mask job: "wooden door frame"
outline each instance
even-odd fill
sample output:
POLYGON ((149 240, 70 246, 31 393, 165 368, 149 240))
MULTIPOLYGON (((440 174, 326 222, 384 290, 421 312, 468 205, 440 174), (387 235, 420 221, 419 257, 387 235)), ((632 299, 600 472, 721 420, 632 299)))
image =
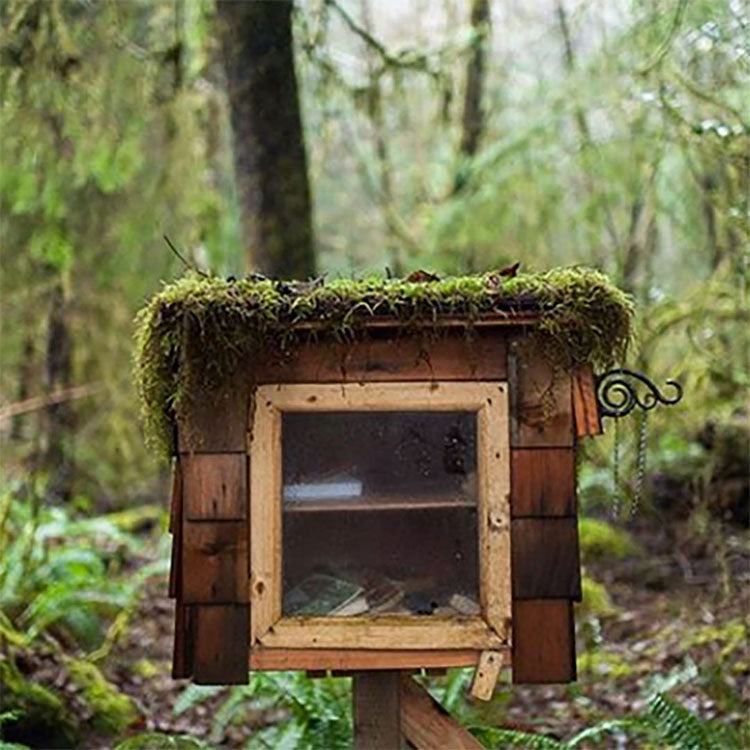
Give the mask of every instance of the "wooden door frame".
POLYGON ((510 512, 510 464, 508 383, 503 381, 458 382, 452 381, 415 381, 344 384, 273 384, 257 386, 251 412, 250 487, 250 644, 270 649, 349 649, 400 650, 406 644, 413 650, 454 649, 508 649, 511 639, 510 512), (399 615, 380 615, 376 617, 282 617, 281 415, 285 411, 299 412, 332 411, 474 411, 477 415, 478 543, 480 616, 419 617, 399 615))

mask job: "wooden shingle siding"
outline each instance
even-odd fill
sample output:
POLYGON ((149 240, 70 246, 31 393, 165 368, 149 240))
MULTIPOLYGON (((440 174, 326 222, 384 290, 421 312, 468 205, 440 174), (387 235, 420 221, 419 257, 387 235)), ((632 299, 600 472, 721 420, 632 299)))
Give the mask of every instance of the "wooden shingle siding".
POLYGON ((169 530, 172 535, 171 562, 169 575, 168 594, 170 598, 179 598, 179 585, 181 574, 182 548, 182 512, 183 498, 181 465, 178 457, 174 459, 172 488, 170 508, 169 530))
POLYGON ((248 556, 248 545, 247 524, 243 522, 226 521, 208 522, 203 521, 195 522, 186 520, 183 525, 182 595, 185 603, 246 603, 248 582, 247 576, 248 556))
POLYGON ((573 516, 576 512, 575 481, 575 457, 572 449, 564 448, 539 448, 523 449, 517 448, 511 452, 511 513, 513 518, 573 516))
POLYGON ((198 684, 245 684, 248 678, 249 652, 248 634, 249 624, 249 611, 247 606, 239 605, 200 605, 195 607, 193 675, 194 682, 198 684))
POLYGON ((389 337, 380 332, 372 332, 361 340, 346 342, 307 343, 300 346, 284 360, 270 356, 255 368, 257 383, 305 383, 455 380, 505 380, 507 375, 506 339, 493 332, 482 330, 470 331, 454 330, 447 333, 389 337))
POLYGON ((520 448, 537 447, 574 447, 574 433, 570 376, 566 373, 555 369, 543 358, 541 352, 531 350, 531 342, 521 338, 510 343, 508 359, 508 376, 511 393, 511 446, 520 448))
POLYGON ((210 520, 245 520, 247 516, 248 501, 247 488, 247 457, 243 454, 187 454, 181 457, 184 477, 184 515, 188 521, 210 520))
POLYGON ((177 679, 183 679, 192 677, 193 671, 194 636, 194 614, 193 607, 177 602, 175 610, 175 625, 172 670, 172 678, 177 679))
POLYGON ((579 601, 581 595, 580 566, 576 517, 564 518, 522 518, 512 520, 512 578, 514 599, 545 599, 568 598, 579 601))
POLYGON ((175 461, 170 523, 174 539, 169 593, 176 598, 173 674, 175 678, 193 677, 195 682, 203 684, 229 684, 246 682, 249 662, 247 630, 250 615, 247 600, 248 576, 248 527, 247 458, 244 453, 193 454, 179 455, 175 461))
POLYGON ((569 599, 554 600, 519 600, 514 602, 513 676, 513 682, 534 684, 570 682, 576 680, 575 645, 573 604, 569 599))
POLYGON ((577 437, 592 436, 602 434, 602 427, 596 395, 596 384, 594 374, 590 366, 581 366, 574 372, 572 380, 573 408, 576 432, 577 437))

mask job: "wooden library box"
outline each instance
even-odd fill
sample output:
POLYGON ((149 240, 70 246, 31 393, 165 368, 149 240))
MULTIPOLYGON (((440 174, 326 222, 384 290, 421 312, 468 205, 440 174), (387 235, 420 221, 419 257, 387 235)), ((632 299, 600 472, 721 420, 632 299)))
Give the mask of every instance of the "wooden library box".
MULTIPOLYGON (((578 438, 600 432, 590 366, 562 370, 551 365, 533 335, 540 315, 531 310, 436 318, 429 326, 405 325, 388 317, 374 316, 345 337, 334 337, 301 322, 290 345, 265 347, 235 365, 230 378, 204 388, 177 407, 171 525, 174 543, 169 593, 177 599, 174 674, 205 684, 244 683, 250 670, 294 669, 343 672, 492 665, 510 667, 516 683, 566 682, 576 679, 573 604, 581 595, 574 458, 578 438)), ((183 353, 202 345, 200 332, 184 325, 183 353)))

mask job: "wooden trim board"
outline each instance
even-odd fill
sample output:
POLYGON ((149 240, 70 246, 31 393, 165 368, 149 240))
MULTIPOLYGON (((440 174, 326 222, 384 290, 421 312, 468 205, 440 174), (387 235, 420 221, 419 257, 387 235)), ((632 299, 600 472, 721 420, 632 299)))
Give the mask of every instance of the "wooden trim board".
MULTIPOLYGON (((360 649, 301 649, 267 648, 257 645, 250 652, 250 669, 255 670, 339 670, 344 671, 386 669, 450 668, 456 667, 477 666, 481 651, 476 650, 434 650, 430 651, 395 649, 368 650, 360 649)), ((506 649, 503 653, 505 666, 510 666, 510 651, 506 649)))
POLYGON ((435 648, 445 648, 494 650, 506 645, 481 617, 444 618, 395 615, 382 615, 375 617, 284 617, 277 621, 259 640, 264 647, 301 648, 346 648, 354 645, 361 649, 400 649, 405 643, 415 650, 429 650, 435 648))

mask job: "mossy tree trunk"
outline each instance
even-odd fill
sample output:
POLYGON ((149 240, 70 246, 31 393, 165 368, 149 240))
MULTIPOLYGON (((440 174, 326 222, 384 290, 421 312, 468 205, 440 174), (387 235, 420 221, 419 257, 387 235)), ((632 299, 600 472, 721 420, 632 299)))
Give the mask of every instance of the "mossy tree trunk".
POLYGON ((302 278, 312 275, 315 271, 310 192, 294 62, 291 22, 292 3, 288 0, 269 2, 236 2, 218 0, 217 4, 220 36, 223 48, 234 141, 234 159, 237 185, 242 209, 244 237, 248 247, 248 266, 271 277, 302 278))
MULTIPOLYGON (((74 472, 73 457, 73 445, 75 430, 74 415, 71 403, 67 401, 50 404, 47 410, 46 421, 46 447, 42 464, 49 475, 48 496, 60 502, 66 502, 71 498, 74 472)), ((73 341, 70 329, 69 312, 70 305, 62 281, 59 281, 52 290, 47 321, 46 362, 46 386, 49 394, 68 388, 72 385, 72 363, 73 341)))

